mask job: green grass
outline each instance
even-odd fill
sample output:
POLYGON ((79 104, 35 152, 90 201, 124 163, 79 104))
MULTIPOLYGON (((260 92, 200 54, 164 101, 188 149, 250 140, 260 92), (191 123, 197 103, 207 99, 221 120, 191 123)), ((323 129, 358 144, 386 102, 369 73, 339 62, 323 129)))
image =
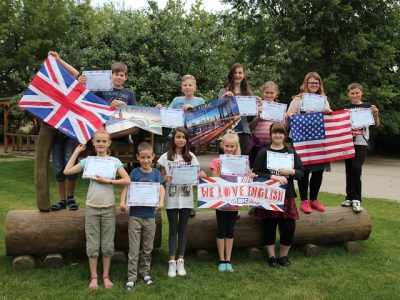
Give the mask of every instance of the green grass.
MULTIPOLYGON (((235 272, 231 274, 216 272, 217 253, 212 251, 213 260, 208 262, 198 261, 192 252, 187 253, 186 262, 188 277, 169 279, 166 274, 167 248, 167 220, 163 214, 163 238, 162 247, 154 251, 151 269, 157 283, 151 287, 146 287, 140 282, 131 297, 137 299, 208 299, 212 298, 241 299, 325 299, 398 299, 400 292, 400 245, 399 241, 400 219, 400 204, 376 199, 365 199, 364 206, 371 216, 373 227, 372 233, 369 239, 361 242, 362 251, 354 254, 347 253, 337 245, 325 245, 320 247, 320 254, 315 257, 306 257, 295 247, 289 252, 293 265, 289 268, 273 270, 267 267, 264 259, 250 260, 243 249, 234 249, 233 258, 235 272)), ((126 277, 126 264, 116 263, 111 266, 111 274, 116 287, 111 290, 100 289, 92 292, 87 289, 89 273, 85 253, 67 255, 65 265, 59 268, 47 269, 40 266, 40 259, 36 260, 37 265, 34 269, 22 271, 14 271, 12 267, 12 258, 5 255, 5 246, 4 242, 0 244, 0 299, 117 299, 127 296, 122 286, 126 277)), ((36 209, 36 204, 33 180, 33 160, 13 161, 0 155, 1 188, 0 193, 0 239, 4 241, 4 220, 8 211, 18 209, 36 209)), ((342 196, 322 193, 321 197, 328 206, 338 205, 342 200, 342 196)), ((84 203, 87 187, 87 181, 78 180, 77 197, 80 204, 84 203)), ((56 199, 55 187, 52 183, 51 195, 56 199)))

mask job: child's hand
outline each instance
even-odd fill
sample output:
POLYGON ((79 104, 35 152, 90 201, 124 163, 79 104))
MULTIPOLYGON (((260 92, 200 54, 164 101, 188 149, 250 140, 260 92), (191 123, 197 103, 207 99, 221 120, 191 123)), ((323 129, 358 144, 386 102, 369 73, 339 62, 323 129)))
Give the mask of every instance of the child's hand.
POLYGON ((111 184, 112 181, 110 179, 106 178, 96 175, 93 179, 94 180, 99 183, 107 184, 111 184))
POLYGON ((160 103, 156 105, 156 108, 161 109, 163 107, 162 104, 160 104, 160 103))
POLYGON ((79 82, 83 84, 86 84, 87 80, 87 79, 86 75, 81 75, 77 78, 78 82, 79 82))
POLYGON ((328 108, 324 108, 324 111, 323 112, 327 114, 329 114, 333 112, 332 109, 328 108))
POLYGON ((164 175, 164 179, 167 181, 171 181, 172 180, 172 176, 170 175, 164 175))
POLYGON ((199 179, 201 179, 207 176, 207 175, 204 170, 200 170, 199 175, 199 179))
POLYGON ((293 175, 295 174, 295 170, 291 168, 283 168, 278 170, 282 175, 287 176, 293 175))
POLYGON ((262 98, 257 96, 258 97, 256 97, 259 108, 261 105, 261 109, 262 107, 263 99, 262 98))
POLYGON ((53 56, 58 62, 60 59, 60 58, 57 52, 53 51, 49 51, 48 54, 49 55, 53 56))
POLYGON ((184 106, 182 107, 185 112, 194 108, 193 105, 189 104, 184 104, 186 105, 182 105, 184 106))
POLYGON ((250 171, 248 175, 248 177, 250 177, 252 179, 259 176, 257 175, 259 174, 256 174, 250 171))
POLYGON ((376 115, 378 115, 379 111, 377 107, 375 105, 371 105, 371 109, 373 114, 376 115))
POLYGON ((126 212, 127 207, 125 203, 120 203, 120 207, 119 205, 121 211, 124 212, 126 212))
POLYGON ((231 91, 227 91, 226 93, 222 95, 222 98, 233 98, 234 96, 234 95, 231 91))
POLYGON ((280 183, 286 185, 288 182, 287 178, 283 176, 272 175, 271 178, 271 179, 279 181, 280 183))
POLYGON ((76 147, 75 152, 80 153, 82 152, 86 149, 86 145, 84 144, 80 144, 76 147))
POLYGON ((286 112, 286 117, 289 118, 293 116, 294 115, 296 114, 292 112, 288 112, 287 114, 286 112))
POLYGON ((164 204, 162 203, 158 203, 160 204, 156 206, 155 210, 157 211, 161 210, 164 206, 164 204))
POLYGON ((111 101, 110 106, 113 107, 117 107, 122 105, 126 105, 126 103, 124 101, 116 99, 115 99, 111 101))

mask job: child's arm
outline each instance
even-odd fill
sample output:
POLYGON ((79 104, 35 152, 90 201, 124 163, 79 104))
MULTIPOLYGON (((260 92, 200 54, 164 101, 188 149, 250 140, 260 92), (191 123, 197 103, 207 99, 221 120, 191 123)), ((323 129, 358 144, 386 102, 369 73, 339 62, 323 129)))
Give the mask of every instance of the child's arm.
POLYGON ((95 179, 94 177, 93 179, 97 182, 105 184, 118 185, 128 185, 130 184, 130 180, 129 176, 123 167, 119 167, 117 171, 120 178, 118 179, 110 179, 96 175, 95 179))
POLYGON ((323 112, 328 114, 332 113, 332 108, 331 110, 330 105, 328 101, 329 100, 327 100, 324 107, 323 112))
POLYGON ((73 67, 69 64, 60 58, 57 52, 53 51, 49 51, 48 54, 49 55, 53 56, 59 62, 60 62, 63 67, 75 78, 77 78, 79 74, 79 71, 78 71, 73 67))
POLYGON ((160 188, 160 195, 159 204, 156 208, 155 210, 161 210, 164 206, 165 189, 163 185, 161 183, 160 188))
POLYGON ((124 212, 125 212, 127 207, 126 204, 126 199, 128 187, 127 185, 123 185, 122 187, 121 185, 120 200, 120 204, 119 206, 121 211, 124 212))
POLYGON ((166 181, 171 181, 172 179, 173 178, 169 175, 166 175, 166 170, 164 166, 160 166, 160 171, 163 177, 166 181))
POLYGON ((375 122, 375 126, 378 127, 380 126, 380 124, 379 112, 378 108, 374 105, 371 106, 371 107, 373 114, 373 115, 375 122))
POLYGON ((81 163, 79 163, 75 164, 76 160, 77 160, 80 153, 84 150, 86 146, 82 144, 79 144, 74 151, 69 160, 63 172, 66 175, 72 175, 81 172, 83 169, 83 167, 81 163))

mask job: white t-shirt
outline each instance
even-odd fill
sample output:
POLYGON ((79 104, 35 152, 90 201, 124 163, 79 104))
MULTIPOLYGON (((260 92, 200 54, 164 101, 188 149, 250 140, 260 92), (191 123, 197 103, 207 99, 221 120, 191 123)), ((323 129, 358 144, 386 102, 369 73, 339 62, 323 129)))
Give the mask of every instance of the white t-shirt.
MULTIPOLYGON (((186 186, 174 185, 167 181, 166 185, 166 189, 165 204, 166 209, 174 209, 189 208, 193 208, 194 206, 193 186, 186 186)), ((187 164, 183 159, 181 155, 177 155, 174 161, 167 160, 167 153, 164 153, 158 160, 158 164, 165 168, 167 175, 170 175, 171 167, 179 165, 185 165, 187 164)), ((190 165, 200 165, 195 155, 190 152, 192 159, 190 165)))

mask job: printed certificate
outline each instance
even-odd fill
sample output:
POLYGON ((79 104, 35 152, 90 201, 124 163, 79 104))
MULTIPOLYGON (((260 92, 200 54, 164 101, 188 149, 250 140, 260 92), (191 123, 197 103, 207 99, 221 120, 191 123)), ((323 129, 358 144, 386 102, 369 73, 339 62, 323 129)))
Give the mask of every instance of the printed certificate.
POLYGON ((177 109, 161 108, 160 110, 162 127, 175 128, 184 126, 184 111, 181 109, 177 109))
POLYGON ((302 111, 321 112, 324 110, 324 107, 328 97, 321 95, 306 93, 304 93, 302 97, 302 101, 301 108, 302 111))
POLYGON ((363 128, 370 125, 375 125, 375 122, 371 108, 364 108, 362 109, 352 109, 350 110, 351 124, 352 129, 358 129, 363 128))
POLYGON ((262 105, 262 111, 260 117, 263 119, 271 121, 275 121, 284 122, 287 108, 287 104, 273 102, 271 101, 264 101, 262 105))
POLYGON ((113 158, 109 157, 89 156, 87 159, 83 173, 82 178, 94 178, 98 176, 110 179, 115 179, 115 175, 117 170, 117 161, 113 158))
POLYGON ((127 201, 127 206, 144 206, 155 207, 159 204, 160 196, 160 183, 156 182, 131 182, 128 190, 127 201))
POLYGON ((245 176, 248 174, 249 166, 249 157, 246 155, 220 155, 221 163, 221 175, 230 176, 245 176))
POLYGON ((294 155, 290 153, 280 153, 271 151, 267 151, 267 168, 269 169, 278 170, 284 168, 294 168, 294 155))
POLYGON ((110 70, 104 70, 100 71, 83 71, 82 74, 86 76, 87 80, 86 83, 86 88, 90 90, 91 91, 111 91, 113 90, 112 85, 112 71, 110 70))
POLYGON ((179 165, 177 166, 173 166, 172 165, 170 173, 171 172, 172 179, 171 183, 175 185, 197 185, 198 183, 198 178, 200 169, 200 165, 179 165))
POLYGON ((235 98, 237 102, 239 110, 241 116, 254 116, 258 114, 258 108, 257 97, 253 96, 235 96, 235 98))

